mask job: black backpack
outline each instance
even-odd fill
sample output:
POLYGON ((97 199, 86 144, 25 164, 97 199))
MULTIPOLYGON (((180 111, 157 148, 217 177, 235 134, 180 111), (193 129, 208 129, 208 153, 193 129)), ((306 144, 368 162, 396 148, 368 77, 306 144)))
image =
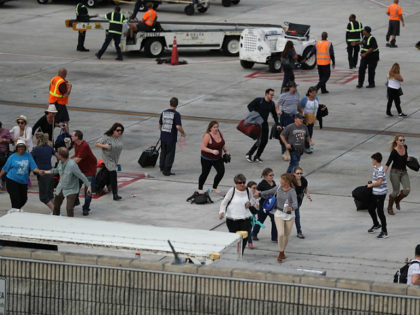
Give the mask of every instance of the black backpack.
POLYGON ((213 203, 213 202, 210 197, 208 192, 201 194, 196 191, 185 201, 197 204, 202 204, 213 203))
POLYGON ((407 282, 407 280, 408 270, 411 265, 411 264, 415 263, 420 264, 420 261, 412 261, 408 263, 407 263, 396 272, 394 276, 394 283, 399 283, 406 284, 407 282))

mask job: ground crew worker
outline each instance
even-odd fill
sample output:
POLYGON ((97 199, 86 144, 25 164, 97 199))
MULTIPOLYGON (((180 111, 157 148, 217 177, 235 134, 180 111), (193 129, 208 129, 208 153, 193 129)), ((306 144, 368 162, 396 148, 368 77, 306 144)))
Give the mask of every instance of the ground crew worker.
POLYGON ((321 36, 322 40, 317 42, 307 57, 303 62, 307 59, 309 59, 312 55, 316 53, 317 67, 318 68, 319 80, 318 84, 316 86, 317 90, 321 89, 321 93, 325 94, 330 92, 326 88, 326 83, 329 79, 331 74, 331 69, 330 64, 332 60, 332 67, 335 68, 335 58, 333 46, 331 42, 327 40, 328 36, 327 32, 323 32, 321 36))
POLYGON ((350 44, 353 42, 358 42, 362 40, 362 34, 363 28, 362 23, 356 21, 356 16, 352 13, 349 18, 349 22, 347 26, 346 35, 347 48, 349 67, 351 69, 356 68, 357 64, 360 47, 358 45, 354 46, 350 44))
MULTIPOLYGON (((76 20, 80 22, 89 22, 90 18, 99 16, 97 14, 92 16, 88 16, 87 0, 81 0, 76 6, 75 12, 76 14, 76 20)), ((77 51, 78 51, 86 52, 90 50, 84 47, 85 38, 86 34, 86 30, 79 30, 78 35, 78 40, 77 51)))
POLYGON ((366 68, 368 68, 368 80, 369 84, 366 88, 375 88, 375 71, 377 64, 379 60, 379 51, 376 39, 371 35, 371 29, 369 26, 365 26, 363 30, 363 34, 364 36, 362 42, 352 42, 352 45, 357 45, 362 44, 361 53, 361 59, 359 68, 359 72, 358 83, 357 88, 362 88, 364 83, 366 68))
POLYGON ((69 134, 69 124, 70 118, 67 110, 68 98, 71 92, 72 86, 70 82, 65 80, 67 75, 67 70, 64 68, 60 68, 57 75, 51 79, 49 91, 49 103, 56 105, 57 113, 55 117, 55 121, 57 125, 64 124, 64 130, 69 134))
POLYGON ((114 40, 114 43, 117 54, 116 60, 122 61, 123 59, 121 51, 120 44, 123 27, 123 23, 127 21, 124 15, 120 13, 120 7, 116 5, 114 12, 110 12, 103 16, 105 19, 109 20, 109 28, 107 32, 105 40, 101 49, 95 54, 99 60, 103 54, 106 50, 111 41, 114 40))
POLYGON ((152 30, 156 23, 157 19, 157 13, 153 8, 153 3, 148 2, 146 5, 148 11, 144 13, 144 14, 141 21, 137 23, 130 23, 130 38, 133 39, 134 37, 134 32, 138 32, 140 31, 147 32, 152 31, 152 30))
POLYGON ((395 44, 396 42, 396 36, 400 36, 400 22, 401 20, 403 26, 405 26, 405 24, 402 13, 403 14, 401 6, 398 5, 399 1, 400 0, 394 0, 394 3, 390 4, 387 8, 386 14, 389 16, 389 24, 388 31, 386 37, 386 41, 388 42, 385 46, 394 48, 399 47, 395 44), (389 42, 390 38, 392 40, 389 42))

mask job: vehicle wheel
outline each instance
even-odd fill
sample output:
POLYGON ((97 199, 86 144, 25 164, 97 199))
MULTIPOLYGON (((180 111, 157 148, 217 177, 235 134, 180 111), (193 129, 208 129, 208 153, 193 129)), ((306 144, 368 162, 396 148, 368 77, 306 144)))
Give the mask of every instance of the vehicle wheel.
POLYGON ((141 5, 140 3, 139 10, 140 12, 144 12, 148 10, 147 9, 144 3, 142 3, 141 5))
POLYGON ((97 2, 96 0, 87 0, 87 6, 91 8, 95 7, 95 6, 97 2))
POLYGON ((145 45, 145 52, 148 58, 149 57, 155 58, 161 56, 163 53, 165 48, 162 40, 158 38, 152 38, 147 41, 145 45))
POLYGON ((194 15, 194 10, 195 12, 194 5, 192 4, 188 5, 184 8, 184 10, 185 14, 188 15, 194 15))
POLYGON ((159 7, 160 3, 158 3, 154 2, 153 5, 153 9, 155 10, 159 7))
POLYGON ((247 69, 251 69, 254 65, 256 63, 244 60, 240 60, 240 63, 243 68, 247 69))
POLYGON ((201 5, 197 7, 197 10, 201 13, 205 13, 208 9, 209 8, 202 5, 201 5))
MULTIPOLYGON (((305 61, 306 62, 302 64, 302 68, 307 70, 315 68, 316 62, 316 56, 314 53, 311 58, 305 61)), ((306 58, 314 47, 312 44, 304 49, 302 56, 302 59, 306 59, 306 58)))
POLYGON ((47 4, 48 2, 48 0, 38 0, 36 1, 40 4, 47 4))
POLYGON ((279 56, 272 56, 270 59, 269 64, 269 68, 270 72, 277 73, 275 72, 280 72, 281 68, 281 57, 279 56))
POLYGON ((224 42, 222 48, 223 51, 225 55, 232 56, 237 56, 239 53, 239 36, 227 36, 224 40, 224 42))
POLYGON ((232 4, 236 5, 239 4, 240 0, 231 0, 232 4))
POLYGON ((222 5, 225 7, 230 7, 232 2, 232 0, 222 0, 222 5))

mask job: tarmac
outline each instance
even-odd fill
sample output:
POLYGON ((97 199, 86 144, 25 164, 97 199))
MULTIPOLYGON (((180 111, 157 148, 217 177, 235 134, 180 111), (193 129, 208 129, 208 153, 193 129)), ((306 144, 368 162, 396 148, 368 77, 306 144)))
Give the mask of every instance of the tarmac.
MULTIPOLYGON (((278 140, 270 140, 262 156, 263 164, 247 163, 245 154, 254 141, 236 131, 236 122, 244 118, 247 112, 246 106, 253 98, 263 96, 265 88, 273 87, 279 96, 281 74, 267 75, 267 66, 257 65, 251 70, 241 69, 238 57, 226 57, 220 51, 180 50, 180 57, 188 61, 187 65, 177 66, 161 65, 137 52, 125 53, 123 62, 114 61, 116 55, 112 44, 100 61, 93 55, 101 46, 104 39, 103 31, 88 31, 86 38, 87 53, 76 52, 77 33, 64 27, 64 20, 74 18, 74 4, 69 1, 40 5, 32 0, 6 2, 3 6, 0 27, 0 116, 4 127, 13 128, 17 115, 26 114, 32 126, 47 106, 49 81, 60 67, 66 67, 73 86, 69 104, 72 129, 81 129, 91 146, 116 120, 125 126, 124 149, 120 160, 124 174, 120 173, 122 202, 114 202, 109 194, 93 201, 91 214, 84 219, 129 222, 147 225, 227 231, 226 225, 217 218, 222 197, 211 193, 214 204, 196 205, 184 201, 196 190, 200 170, 200 152, 201 139, 210 120, 221 120, 220 127, 232 157, 220 186, 224 194, 233 184, 233 177, 241 172, 250 180, 259 181, 263 167, 273 167, 277 181, 288 165, 282 160, 278 140), (157 168, 141 168, 136 162, 142 151, 155 143, 159 137, 158 114, 168 107, 169 99, 174 96, 180 99, 179 109, 187 136, 186 143, 178 146, 173 170, 176 176, 164 177, 157 168)), ((327 31, 335 49, 336 67, 327 86, 330 94, 319 96, 320 102, 328 106, 329 114, 324 120, 324 129, 314 131, 315 152, 302 157, 301 165, 308 180, 313 202, 304 201, 300 213, 305 240, 298 239, 293 229, 286 252, 288 257, 281 265, 276 261, 278 246, 269 239, 270 222, 266 221, 267 229, 260 231, 260 241, 254 243, 255 249, 246 249, 243 260, 239 262, 234 255, 226 254, 214 266, 241 266, 254 269, 296 273, 298 268, 325 271, 328 276, 389 282, 406 257, 412 257, 420 236, 420 196, 417 192, 420 185, 419 174, 409 170, 412 192, 401 204, 402 208, 395 216, 387 216, 389 239, 381 240, 366 232, 372 223, 367 211, 356 211, 351 191, 371 179, 371 154, 380 151, 387 160, 393 134, 402 133, 406 135, 409 155, 419 157, 420 148, 419 70, 419 51, 414 48, 420 27, 420 8, 416 0, 401 1, 406 22, 397 41, 398 49, 385 48, 385 36, 388 24, 385 8, 389 1, 360 0, 348 1, 323 0, 316 2, 304 0, 294 2, 274 0, 242 0, 239 5, 226 8, 214 0, 206 13, 187 17, 183 12, 183 6, 163 4, 158 9, 159 19, 187 21, 278 23, 289 21, 311 25, 311 35, 318 39, 322 31, 327 31), (345 30, 351 12, 365 25, 369 25, 379 44, 380 60, 377 68, 375 89, 357 89, 357 70, 348 70, 345 30), (394 62, 399 62, 404 79, 402 105, 407 118, 385 116, 386 100, 385 82, 388 70, 394 62)), ((299 94, 303 97, 308 87, 317 84, 317 71, 295 71, 299 94)), ((49 210, 38 199, 38 194, 31 193, 23 211, 49 214, 49 210)), ((0 192, 0 215, 4 215, 11 206, 7 192, 0 192)), ((90 14, 111 12, 113 5, 100 3, 90 14)), ((205 189, 211 188, 214 169, 208 178, 205 189)), ((131 6, 123 4, 122 9, 125 13, 131 12, 131 6)), ((82 216, 81 207, 76 207, 75 216, 82 216)), ((99 159, 101 152, 94 147, 94 152, 99 159)))

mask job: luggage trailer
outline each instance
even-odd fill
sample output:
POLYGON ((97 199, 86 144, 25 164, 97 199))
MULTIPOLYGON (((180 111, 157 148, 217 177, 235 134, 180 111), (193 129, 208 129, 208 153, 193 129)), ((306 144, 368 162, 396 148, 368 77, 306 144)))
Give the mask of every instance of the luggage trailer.
MULTIPOLYGON (((174 38, 176 37, 178 48, 221 49, 227 56, 237 56, 239 53, 239 43, 241 34, 244 29, 248 27, 279 27, 279 25, 263 24, 232 23, 194 22, 162 21, 160 30, 149 32, 137 32, 133 39, 127 38, 128 29, 128 25, 125 23, 121 47, 121 51, 141 51, 143 48, 147 57, 156 58, 162 55, 166 49, 172 48, 174 38)), ((80 22, 76 20, 65 20, 66 27, 71 28, 76 31, 99 29, 106 30, 109 23, 107 20, 92 20, 88 22, 80 22)))

